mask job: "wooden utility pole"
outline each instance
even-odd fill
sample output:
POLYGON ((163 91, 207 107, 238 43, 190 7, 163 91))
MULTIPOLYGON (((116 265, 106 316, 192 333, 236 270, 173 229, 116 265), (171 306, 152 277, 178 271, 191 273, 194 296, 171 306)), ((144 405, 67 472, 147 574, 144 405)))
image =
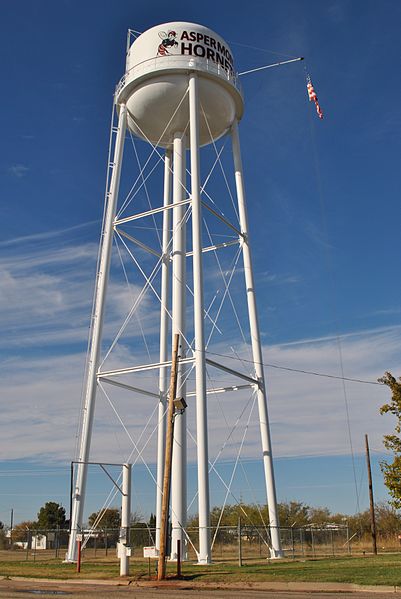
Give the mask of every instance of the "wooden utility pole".
POLYGON ((173 340, 172 363, 170 382, 169 397, 167 415, 167 421, 166 442, 163 487, 162 505, 160 531, 160 544, 158 564, 158 580, 164 580, 166 573, 166 564, 167 528, 170 494, 171 472, 174 426, 174 401, 176 393, 177 385, 178 351, 179 343, 179 334, 175 334, 173 340))
POLYGON ((369 491, 370 509, 371 531, 372 541, 372 545, 373 552, 376 556, 377 554, 376 526, 375 519, 375 511, 374 504, 373 489, 371 469, 370 456, 368 438, 368 434, 365 434, 365 440, 366 456, 368 476, 369 491))

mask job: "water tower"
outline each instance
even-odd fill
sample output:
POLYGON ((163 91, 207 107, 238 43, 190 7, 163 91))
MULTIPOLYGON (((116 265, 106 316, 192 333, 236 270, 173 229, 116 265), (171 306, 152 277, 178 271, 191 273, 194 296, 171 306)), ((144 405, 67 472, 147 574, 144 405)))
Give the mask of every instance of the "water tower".
MULTIPOLYGON (((78 465, 72 501, 71 533, 67 559, 74 561, 76 536, 82 524, 96 394, 99 381, 108 381, 131 389, 135 395, 146 394, 158 399, 158 422, 156 512, 156 526, 160 528, 164 451, 166 402, 170 365, 171 336, 179 332, 181 341, 177 391, 196 411, 199 534, 198 563, 211 563, 211 553, 207 398, 210 392, 206 374, 207 368, 215 368, 236 379, 231 389, 238 389, 238 379, 255 394, 258 407, 265 480, 269 512, 272 557, 281 557, 281 549, 263 364, 254 285, 238 128, 244 105, 230 47, 221 37, 207 27, 188 22, 172 22, 156 26, 139 35, 128 48, 125 74, 117 87, 114 100, 119 123, 115 130, 114 156, 111 160, 99 257, 83 403, 78 465), (160 313, 159 362, 105 371, 101 368, 100 353, 113 239, 116 230, 124 224, 158 213, 163 218, 160 263, 160 313), (247 306, 246 328, 250 338, 252 373, 233 369, 208 354, 205 333, 204 277, 203 268, 205 252, 211 251, 202 240, 202 220, 205 210, 215 215, 233 234, 243 260, 244 286, 243 304, 247 306), (117 211, 124 142, 127 131, 164 154, 164 197, 154 209, 120 218, 117 211), (231 136, 238 224, 233 224, 204 202, 200 171, 201 148, 213 144, 223 136, 231 136), (123 375, 139 373, 152 368, 159 370, 158 388, 151 391, 121 383, 123 375), (189 367, 195 372, 193 392, 187 389, 189 367), (191 303, 188 302, 187 287, 191 288, 191 303), (186 331, 190 329, 194 336, 191 342, 186 331)), ((176 416, 173 449, 171 497, 171 522, 172 526, 171 559, 176 559, 177 540, 181 540, 182 558, 186 556, 186 513, 187 425, 185 411, 176 416)), ((154 251, 141 242, 142 249, 154 251)))

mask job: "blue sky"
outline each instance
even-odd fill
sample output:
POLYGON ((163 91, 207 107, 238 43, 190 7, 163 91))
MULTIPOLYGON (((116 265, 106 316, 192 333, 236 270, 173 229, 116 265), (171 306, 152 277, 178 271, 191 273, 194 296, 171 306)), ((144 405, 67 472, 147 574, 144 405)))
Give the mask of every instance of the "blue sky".
MULTIPOLYGON (((207 1, 195 6, 155 1, 140 7, 130 2, 24 1, 3 4, 0 39, 3 69, 0 166, 2 234, 0 240, 0 301, 2 384, 0 520, 5 520, 14 506, 16 521, 32 518, 49 497, 68 505, 69 461, 73 459, 104 190, 110 118, 114 86, 123 74, 127 28, 142 31, 159 23, 177 20, 199 22, 212 28, 231 44, 239 71, 301 55, 307 60, 244 77, 245 114, 240 127, 265 361, 283 367, 341 375, 339 338, 345 376, 374 381, 387 369, 400 376, 401 322, 399 259, 400 128, 399 29, 401 7, 397 2, 285 0, 279 3, 250 1, 245 12, 241 3, 207 1), (304 65, 310 73, 326 118, 320 122, 307 98, 304 65)), ((296 499, 350 513, 357 509, 355 479, 361 508, 368 507, 363 454, 365 432, 370 435, 374 465, 374 482, 378 499, 386 499, 378 462, 383 456, 381 436, 394 428, 390 417, 378 416, 378 408, 388 397, 385 387, 346 382, 331 379, 268 368, 270 412, 279 500, 296 499), (356 467, 353 471, 346 415, 347 404, 356 467)), ((244 453, 250 485, 239 474, 232 490, 244 499, 264 501, 259 472, 257 425, 244 453)), ((99 408, 97 426, 114 459, 127 450, 104 406, 99 408)), ((111 284, 110 335, 125 312, 127 297, 117 277, 111 284)), ((87 511, 99 508, 107 484, 93 473, 87 511)), ((136 506, 147 514, 153 492, 143 467, 138 464, 137 475, 145 494, 136 506)), ((224 493, 215 483, 212 504, 223 501, 224 493)), ((155 306, 149 301, 141 317, 152 320, 155 306)), ((228 477, 235 447, 222 466, 228 477)), ((127 172, 122 184, 123 193, 130 187, 127 172)), ((217 415, 212 422, 223 436, 217 415)), ((103 455, 95 442, 94 455, 103 455)))

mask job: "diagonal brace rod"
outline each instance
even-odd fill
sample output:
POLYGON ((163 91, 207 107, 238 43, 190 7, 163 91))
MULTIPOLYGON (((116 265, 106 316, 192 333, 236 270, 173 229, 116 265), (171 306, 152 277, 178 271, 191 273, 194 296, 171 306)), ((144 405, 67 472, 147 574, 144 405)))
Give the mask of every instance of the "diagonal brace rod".
POLYGON ((215 216, 233 230, 241 237, 243 237, 243 233, 231 223, 223 216, 221 215, 207 204, 203 200, 202 202, 202 206, 212 213, 215 216))
MULTIPOLYGON (((138 213, 122 219, 118 219, 114 221, 114 226, 116 226, 128 222, 149 216, 163 211, 172 209, 173 205, 169 205, 167 206, 163 206, 150 210, 140 213, 138 213)), ((190 198, 182 201, 175 204, 176 206, 180 205, 184 205, 191 202, 190 198)))
POLYGON ((116 482, 103 465, 104 464, 99 464, 101 468, 112 482, 115 487, 119 490, 122 495, 124 495, 124 494, 121 488, 116 482))
POLYGON ((149 391, 129 385, 116 381, 112 379, 109 379, 103 376, 99 376, 98 379, 102 382, 110 384, 131 391, 144 395, 154 398, 159 399, 159 394, 153 393, 149 391))
POLYGON ((243 379, 246 380, 254 385, 255 385, 259 386, 260 384, 258 380, 248 376, 240 372, 234 370, 226 366, 209 359, 210 358, 206 358, 206 361, 209 365, 229 373, 233 375, 243 379))
POLYGON ((149 246, 138 240, 124 231, 120 229, 118 229, 115 225, 115 230, 122 236, 126 238, 146 251, 151 254, 152 254, 158 258, 160 258, 161 254, 155 250, 149 247, 149 246))

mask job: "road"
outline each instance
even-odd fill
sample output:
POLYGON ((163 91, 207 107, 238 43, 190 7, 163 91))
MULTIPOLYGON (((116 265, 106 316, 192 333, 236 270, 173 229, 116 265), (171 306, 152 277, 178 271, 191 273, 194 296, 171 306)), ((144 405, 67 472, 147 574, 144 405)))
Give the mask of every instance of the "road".
POLYGON ((88 599, 157 599, 172 598, 189 599, 245 599, 386 599, 394 596, 395 592, 357 592, 353 593, 345 592, 299 592, 255 590, 236 590, 230 589, 224 590, 173 588, 156 588, 128 586, 115 586, 91 584, 47 583, 40 581, 35 582, 29 581, 0 580, 0 598, 9 599, 21 599, 25 597, 57 597, 69 599, 81 598, 88 599))

